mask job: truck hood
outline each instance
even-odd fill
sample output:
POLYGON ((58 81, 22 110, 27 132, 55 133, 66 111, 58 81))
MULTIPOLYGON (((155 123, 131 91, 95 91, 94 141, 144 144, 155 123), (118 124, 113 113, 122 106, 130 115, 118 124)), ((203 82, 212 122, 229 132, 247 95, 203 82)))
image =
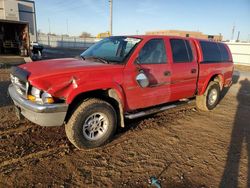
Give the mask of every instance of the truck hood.
POLYGON ((109 69, 116 68, 120 68, 124 66, 122 65, 106 64, 98 62, 94 62, 89 60, 80 60, 72 58, 63 58, 61 59, 57 59, 40 61, 24 64, 20 66, 23 70, 24 69, 30 73, 29 76, 29 81, 30 81, 46 77, 50 77, 53 76, 66 74, 83 72, 88 71, 93 71, 109 69))
POLYGON ((86 61, 70 58, 65 59, 58 59, 42 61, 25 64, 20 66, 20 68, 24 69, 30 73, 28 79, 31 85, 49 93, 53 96, 58 97, 67 98, 71 91, 77 88, 82 87, 83 91, 88 89, 94 86, 103 88, 105 83, 115 83, 120 84, 122 81, 122 72, 124 68, 124 65, 107 64, 85 60, 86 61))

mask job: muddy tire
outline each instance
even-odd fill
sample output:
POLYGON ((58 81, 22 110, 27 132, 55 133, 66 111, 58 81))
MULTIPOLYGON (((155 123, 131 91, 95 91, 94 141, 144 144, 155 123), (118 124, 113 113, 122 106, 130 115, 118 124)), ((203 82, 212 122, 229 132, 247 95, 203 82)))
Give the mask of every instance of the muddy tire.
POLYGON ((204 94, 202 95, 196 96, 196 105, 199 110, 204 111, 209 111, 215 108, 219 101, 220 97, 220 87, 218 82, 211 81, 208 85, 208 86, 204 94))
POLYGON ((66 134, 71 143, 76 147, 80 149, 94 148, 106 144, 113 136, 116 130, 117 124, 117 117, 116 112, 112 106, 108 103, 102 100, 93 98, 85 101, 74 111, 65 128, 66 134))

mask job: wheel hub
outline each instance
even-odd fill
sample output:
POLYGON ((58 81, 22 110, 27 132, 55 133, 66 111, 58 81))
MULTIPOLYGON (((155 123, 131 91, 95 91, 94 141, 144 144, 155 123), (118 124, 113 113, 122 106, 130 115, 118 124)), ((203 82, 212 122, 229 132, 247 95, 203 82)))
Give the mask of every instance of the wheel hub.
POLYGON ((208 104, 212 106, 216 101, 218 96, 217 90, 216 89, 212 89, 209 94, 208 97, 208 104))
POLYGON ((97 112, 99 113, 94 113, 87 117, 83 125, 83 134, 85 138, 91 141, 96 140, 100 138, 106 133, 108 126, 108 120, 107 116, 103 113, 101 113, 97 112))

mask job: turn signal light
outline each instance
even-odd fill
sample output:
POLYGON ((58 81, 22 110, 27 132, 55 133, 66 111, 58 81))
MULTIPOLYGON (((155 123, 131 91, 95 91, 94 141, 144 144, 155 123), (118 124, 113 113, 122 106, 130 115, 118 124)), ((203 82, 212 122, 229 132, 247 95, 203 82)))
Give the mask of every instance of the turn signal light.
POLYGON ((28 95, 27 98, 31 101, 35 102, 36 101, 36 97, 32 95, 28 95))

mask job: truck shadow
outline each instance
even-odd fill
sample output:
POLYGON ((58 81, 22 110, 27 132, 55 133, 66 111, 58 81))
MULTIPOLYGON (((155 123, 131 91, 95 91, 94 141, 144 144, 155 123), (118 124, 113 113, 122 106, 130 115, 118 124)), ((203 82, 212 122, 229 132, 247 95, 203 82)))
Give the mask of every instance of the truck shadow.
MULTIPOLYGON (((250 153, 250 126, 249 122, 250 108, 249 109, 250 103, 250 81, 247 79, 240 81, 240 88, 237 94, 238 105, 234 120, 234 124, 233 129, 231 135, 231 139, 228 152, 227 154, 227 158, 223 175, 220 183, 220 187, 223 188, 239 187, 238 186, 239 169, 240 163, 241 155, 243 144, 246 144, 247 148, 247 152, 248 158, 249 161, 250 153)), ((247 187, 250 187, 250 163, 248 160, 248 168, 247 187)))

